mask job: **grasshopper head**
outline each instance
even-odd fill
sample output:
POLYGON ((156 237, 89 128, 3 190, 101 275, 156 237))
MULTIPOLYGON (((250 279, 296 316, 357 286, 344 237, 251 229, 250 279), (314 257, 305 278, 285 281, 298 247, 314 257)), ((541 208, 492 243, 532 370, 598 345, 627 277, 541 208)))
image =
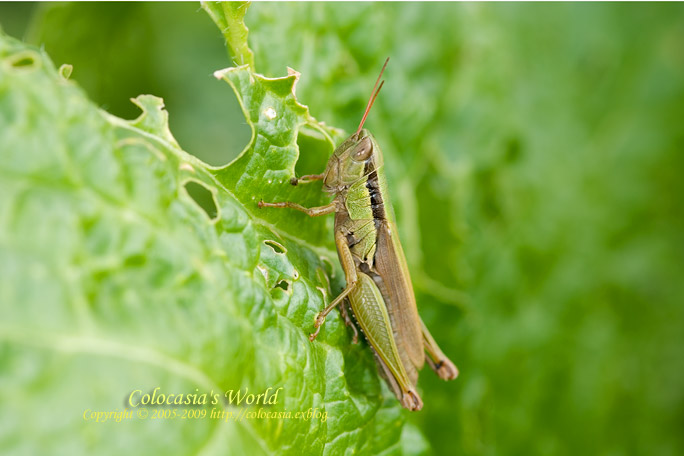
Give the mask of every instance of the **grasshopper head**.
POLYGON ((382 165, 382 155, 379 146, 370 132, 366 129, 362 129, 345 140, 334 152, 327 165, 324 181, 324 190, 331 193, 342 193, 353 183, 367 176, 382 165))

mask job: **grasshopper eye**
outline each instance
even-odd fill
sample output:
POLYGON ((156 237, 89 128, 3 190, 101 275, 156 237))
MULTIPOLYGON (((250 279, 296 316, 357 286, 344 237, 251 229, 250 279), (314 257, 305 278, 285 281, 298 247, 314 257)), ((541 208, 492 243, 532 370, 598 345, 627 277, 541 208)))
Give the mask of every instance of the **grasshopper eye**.
POLYGON ((352 158, 354 161, 361 162, 367 160, 371 156, 373 148, 372 143, 369 137, 364 137, 355 147, 352 153, 352 158))

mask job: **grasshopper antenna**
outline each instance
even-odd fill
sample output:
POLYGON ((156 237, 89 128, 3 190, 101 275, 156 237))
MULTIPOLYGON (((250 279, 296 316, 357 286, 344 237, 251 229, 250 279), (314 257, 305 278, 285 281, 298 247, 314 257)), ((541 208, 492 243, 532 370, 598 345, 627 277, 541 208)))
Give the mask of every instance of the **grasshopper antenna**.
POLYGON ((363 116, 355 135, 359 134, 363 126, 372 106, 380 91, 385 81, 380 82, 382 76, 387 65, 389 61, 389 56, 385 62, 375 84, 363 116))

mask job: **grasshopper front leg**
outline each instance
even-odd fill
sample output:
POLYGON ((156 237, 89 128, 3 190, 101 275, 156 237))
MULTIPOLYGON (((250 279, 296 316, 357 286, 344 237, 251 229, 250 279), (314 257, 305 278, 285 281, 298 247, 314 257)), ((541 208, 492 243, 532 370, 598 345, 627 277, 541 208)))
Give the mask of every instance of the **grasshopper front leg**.
POLYGON ((261 200, 257 203, 259 208, 267 207, 278 208, 291 208, 303 212, 312 217, 325 215, 336 212, 338 206, 335 200, 330 204, 323 206, 307 208, 296 203, 287 201, 285 202, 268 203, 261 200))
POLYGON ((290 181, 291 185, 295 186, 299 184, 300 183, 304 183, 302 184, 309 183, 315 181, 324 179, 325 175, 325 173, 321 173, 321 174, 310 175, 306 175, 299 177, 301 178, 293 177, 290 181))

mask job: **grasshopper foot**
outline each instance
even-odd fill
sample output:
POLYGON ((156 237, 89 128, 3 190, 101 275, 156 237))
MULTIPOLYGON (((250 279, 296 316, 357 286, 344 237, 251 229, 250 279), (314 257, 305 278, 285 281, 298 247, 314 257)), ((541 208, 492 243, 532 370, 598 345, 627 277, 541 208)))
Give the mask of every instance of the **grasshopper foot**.
POLYGON ((441 379, 446 380, 452 380, 458 377, 459 372, 456 366, 447 358, 442 358, 439 362, 435 363, 428 358, 427 360, 431 367, 437 374, 441 379))
POLYGON ((293 176, 290 180, 290 184, 294 186, 298 185, 299 183, 303 183, 303 184, 307 183, 324 179, 324 174, 318 174, 314 175, 305 175, 298 178, 293 176))
POLYGON ((315 332, 309 335, 309 340, 312 341, 316 338, 320 331, 321 326, 322 326, 325 321, 325 316, 318 314, 315 319, 314 324, 315 332))
POLYGON ((423 403, 419 395, 412 389, 410 389, 404 393, 401 399, 401 404, 406 408, 412 411, 418 411, 422 409, 423 403))
POLYGON ((320 330, 320 326, 319 328, 316 328, 315 332, 309 335, 309 338, 310 342, 313 342, 317 336, 320 330))

